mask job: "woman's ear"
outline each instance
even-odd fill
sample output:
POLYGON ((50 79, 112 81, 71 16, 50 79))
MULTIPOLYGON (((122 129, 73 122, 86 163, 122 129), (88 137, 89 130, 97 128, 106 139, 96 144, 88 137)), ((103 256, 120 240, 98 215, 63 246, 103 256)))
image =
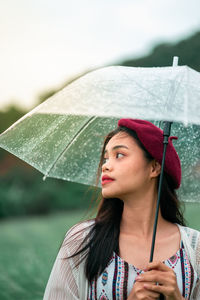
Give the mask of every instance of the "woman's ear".
POLYGON ((161 167, 160 163, 155 160, 153 160, 152 163, 151 174, 151 178, 153 178, 159 176, 159 175, 161 171, 161 167))

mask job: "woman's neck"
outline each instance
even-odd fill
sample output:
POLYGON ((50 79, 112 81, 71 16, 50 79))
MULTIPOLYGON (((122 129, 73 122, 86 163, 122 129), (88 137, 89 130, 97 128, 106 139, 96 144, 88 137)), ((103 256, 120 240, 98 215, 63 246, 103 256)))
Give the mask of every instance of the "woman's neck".
MULTIPOLYGON (((131 235, 135 235, 139 237, 142 237, 147 239, 152 237, 153 228, 156 208, 157 200, 157 191, 152 192, 139 195, 139 194, 135 197, 129 198, 127 197, 123 200, 124 206, 120 226, 120 232, 125 233, 131 235)), ((163 225, 166 221, 162 217, 159 210, 159 214, 158 221, 159 227, 163 225)))

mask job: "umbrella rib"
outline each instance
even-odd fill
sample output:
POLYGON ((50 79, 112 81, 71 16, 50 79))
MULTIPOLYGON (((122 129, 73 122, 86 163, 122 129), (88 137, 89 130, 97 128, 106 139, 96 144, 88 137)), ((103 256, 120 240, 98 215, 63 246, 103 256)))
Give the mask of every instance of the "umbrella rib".
MULTIPOLYGON (((144 87, 144 86, 140 84, 136 81, 132 79, 130 80, 128 76, 125 74, 123 74, 125 78, 126 76, 127 80, 128 78, 130 83, 134 82, 141 90, 145 90, 147 93, 153 97, 155 97, 159 98, 161 97, 153 93, 148 89, 144 87)), ((107 91, 112 91, 110 92, 114 91, 112 89, 103 87, 102 90, 107 91)), ((110 81, 115 83, 115 81, 113 80, 110 81)), ((106 80, 105 82, 107 82, 106 80)), ((125 82, 127 82, 126 80, 125 82)))
POLYGON ((128 79, 130 82, 131 84, 132 82, 132 81, 140 88, 142 89, 140 90, 144 90, 153 97, 156 97, 160 98, 159 96, 153 93, 148 89, 143 86, 143 85, 138 83, 137 81, 132 78, 131 78, 126 74, 122 71, 124 70, 120 70, 121 74, 123 74, 124 78, 128 79))
MULTIPOLYGON (((188 86, 187 87, 187 92, 186 90, 187 94, 186 101, 184 101, 184 112, 185 118, 184 123, 186 127, 188 124, 188 93, 189 95, 188 86)), ((187 78, 186 82, 189 82, 189 73, 187 68, 186 70, 186 74, 187 78)))
MULTIPOLYGON (((177 83, 177 87, 174 86, 174 83, 172 88, 172 85, 171 88, 170 87, 167 97, 166 105, 167 104, 166 106, 165 104, 165 108, 166 110, 167 106, 169 107, 173 107, 173 103, 171 103, 172 99, 174 101, 175 99, 180 86, 181 86, 181 84, 183 80, 183 76, 181 76, 180 79, 180 81, 176 81, 177 83), (170 100, 171 98, 171 102, 170 100)), ((176 78, 178 77, 177 75, 176 78)), ((175 82, 171 82, 173 83, 175 82)))
POLYGON ((90 117, 90 118, 77 132, 73 138, 67 145, 62 152, 58 155, 56 159, 50 167, 48 171, 46 173, 43 178, 44 181, 49 174, 51 170, 52 170, 56 163, 60 158, 66 150, 68 150, 70 147, 74 142, 80 135, 83 131, 85 129, 98 117, 96 116, 92 116, 94 117, 90 117))

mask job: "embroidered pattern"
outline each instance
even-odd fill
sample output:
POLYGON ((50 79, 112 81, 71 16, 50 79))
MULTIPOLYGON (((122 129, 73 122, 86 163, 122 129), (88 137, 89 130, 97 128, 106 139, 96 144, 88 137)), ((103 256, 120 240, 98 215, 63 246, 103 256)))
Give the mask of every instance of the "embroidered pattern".
POLYGON ((115 261, 114 259, 115 263, 115 266, 113 280, 112 288, 113 294, 113 300, 116 300, 116 283, 117 279, 118 267, 118 258, 116 254, 115 255, 115 261))
POLYGON ((99 298, 99 300, 109 300, 109 299, 104 290, 103 290, 99 298))
POLYGON ((183 250, 181 247, 180 251, 181 265, 182 272, 182 276, 183 290, 182 296, 185 297, 185 276, 184 265, 183 250))
POLYGON ((105 286, 107 282, 108 278, 108 274, 107 270, 105 270, 102 275, 102 284, 105 286))
POLYGON ((90 286, 90 292, 89 290, 90 296, 89 295, 88 300, 91 300, 96 299, 95 296, 96 284, 96 280, 93 280, 90 286))
POLYGON ((191 279, 190 290, 188 299, 190 299, 192 289, 194 281, 194 270, 191 264, 190 263, 191 273, 191 279))
POLYGON ((118 267, 116 286, 116 299, 120 299, 120 282, 121 278, 123 280, 122 264, 121 260, 117 258, 116 258, 118 261, 118 267))
POLYGON ((123 291, 123 298, 121 299, 127 299, 128 295, 127 296, 128 281, 129 265, 127 262, 124 262, 124 276, 123 291))
POLYGON ((167 261, 170 267, 173 269, 175 268, 180 258, 180 256, 178 252, 177 253, 168 259, 167 261))
MULTIPOLYGON (((113 255, 107 266, 107 267, 98 279, 93 281, 90 286, 89 291, 88 300, 126 300, 133 286, 136 276, 144 272, 133 265, 129 264, 121 258, 114 252, 113 255)), ((181 247, 177 253, 165 261, 164 262, 165 264, 173 269, 177 277, 177 282, 182 295, 185 299, 189 299, 194 281, 194 271, 190 263, 186 253, 184 247, 183 243, 181 243, 181 247)))
POLYGON ((182 246, 183 256, 183 263, 185 275, 183 278, 185 279, 185 298, 188 299, 190 295, 193 283, 194 275, 194 271, 190 263, 186 252, 185 251, 184 246, 182 246))

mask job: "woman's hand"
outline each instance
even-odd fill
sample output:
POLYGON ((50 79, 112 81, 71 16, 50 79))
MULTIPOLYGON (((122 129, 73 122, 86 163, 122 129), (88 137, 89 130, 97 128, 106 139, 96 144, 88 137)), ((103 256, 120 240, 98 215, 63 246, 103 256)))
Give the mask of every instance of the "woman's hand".
POLYGON ((144 287, 145 282, 141 281, 142 282, 136 281, 134 284, 130 294, 129 295, 127 299, 128 300, 152 300, 159 299, 160 295, 160 293, 153 291, 149 290, 145 288, 144 287))
POLYGON ((177 283, 176 276, 173 270, 164 264, 160 262, 152 262, 154 263, 149 263, 144 273, 136 277, 136 281, 130 294, 127 300, 146 299, 159 299, 159 295, 162 294, 164 295, 166 300, 184 300, 179 290, 177 283))

